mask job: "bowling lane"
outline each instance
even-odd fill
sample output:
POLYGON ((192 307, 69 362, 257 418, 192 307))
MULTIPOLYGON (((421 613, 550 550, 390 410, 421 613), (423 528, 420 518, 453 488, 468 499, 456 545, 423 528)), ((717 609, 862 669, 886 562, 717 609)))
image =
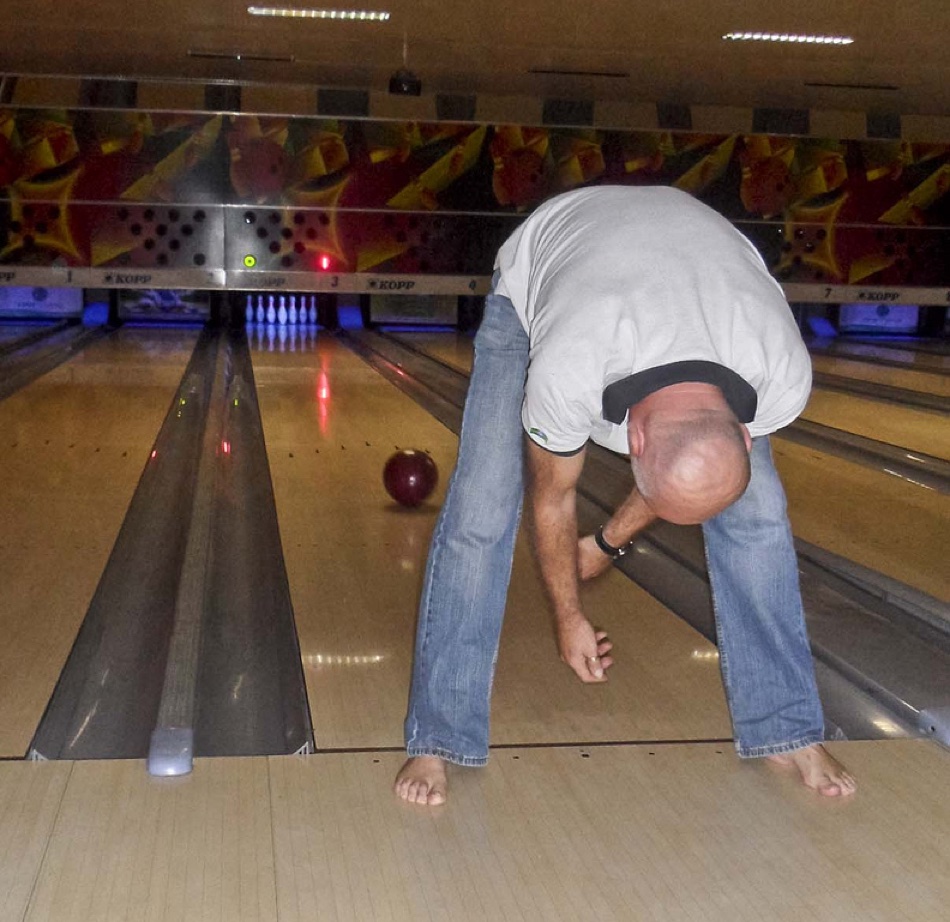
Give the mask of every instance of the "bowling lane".
POLYGON ((452 332, 429 332, 415 331, 410 333, 392 332, 389 335, 401 342, 430 356, 450 367, 467 375, 471 372, 474 353, 474 336, 452 332))
POLYGON ((950 601, 950 575, 946 563, 947 523, 950 519, 950 497, 918 485, 777 437, 772 440, 775 462, 788 494, 790 519, 796 536, 943 600, 950 601))
POLYGON ((900 344, 892 342, 871 343, 838 340, 827 344, 818 345, 814 343, 809 343, 809 348, 813 355, 837 355, 842 357, 855 359, 868 358, 926 371, 950 372, 950 355, 916 349, 911 341, 900 344))
POLYGON ((59 325, 57 322, 43 323, 30 323, 0 322, 0 347, 16 348, 17 341, 42 333, 59 325))
POLYGON ((931 456, 950 460, 950 427, 947 416, 936 411, 900 406, 893 403, 822 389, 816 386, 802 415, 803 419, 931 456))
MULTIPOLYGON (((408 689, 416 608, 428 543, 457 447, 456 437, 339 343, 324 336, 305 351, 254 351, 255 374, 317 745, 321 749, 400 747, 408 689), (395 505, 383 491, 380 472, 396 446, 428 449, 439 466, 441 481, 433 498, 414 511, 395 505)), ((619 659, 606 686, 582 686, 557 659, 547 606, 526 540, 518 543, 507 616, 497 670, 492 739, 494 744, 594 741, 724 739, 730 734, 714 647, 618 573, 612 573, 586 590, 585 602, 593 620, 612 633, 619 659)))
POLYGON ((24 756, 88 607, 155 438, 196 340, 197 331, 125 329, 95 343, 71 360, 0 403, 0 463, 6 480, 0 496, 0 520, 5 524, 0 545, 0 581, 4 593, 0 621, 0 757, 24 756))
POLYGON ((944 397, 950 396, 950 377, 942 370, 930 370, 908 369, 862 361, 856 358, 813 354, 812 360, 813 367, 816 372, 836 375, 862 381, 906 389, 944 397))

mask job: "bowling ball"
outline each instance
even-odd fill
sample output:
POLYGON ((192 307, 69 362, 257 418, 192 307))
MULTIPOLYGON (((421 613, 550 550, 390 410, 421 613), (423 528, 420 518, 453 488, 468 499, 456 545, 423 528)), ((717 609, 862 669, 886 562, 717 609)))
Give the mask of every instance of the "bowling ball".
POLYGON ((398 503, 404 506, 411 507, 419 505, 433 492, 438 480, 438 469, 431 457, 422 450, 404 449, 396 452, 387 460, 383 473, 383 483, 390 496, 398 503))

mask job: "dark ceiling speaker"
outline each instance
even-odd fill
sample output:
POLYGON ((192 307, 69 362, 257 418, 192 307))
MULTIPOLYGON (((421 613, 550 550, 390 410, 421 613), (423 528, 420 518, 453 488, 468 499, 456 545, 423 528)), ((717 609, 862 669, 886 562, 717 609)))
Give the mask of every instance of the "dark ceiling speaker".
POLYGON ((422 87, 422 82, 415 74, 404 68, 402 68, 393 73, 389 82, 389 93, 394 95, 411 96, 420 96, 422 87))

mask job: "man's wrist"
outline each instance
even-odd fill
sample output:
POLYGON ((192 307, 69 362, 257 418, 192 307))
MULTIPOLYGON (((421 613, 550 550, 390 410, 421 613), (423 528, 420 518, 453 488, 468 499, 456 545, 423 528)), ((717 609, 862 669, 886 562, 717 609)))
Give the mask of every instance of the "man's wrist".
POLYGON ((615 546, 608 542, 604 535, 604 527, 603 525, 598 528, 594 534, 594 539, 600 551, 615 561, 625 555, 632 549, 633 541, 627 542, 619 546, 615 546))

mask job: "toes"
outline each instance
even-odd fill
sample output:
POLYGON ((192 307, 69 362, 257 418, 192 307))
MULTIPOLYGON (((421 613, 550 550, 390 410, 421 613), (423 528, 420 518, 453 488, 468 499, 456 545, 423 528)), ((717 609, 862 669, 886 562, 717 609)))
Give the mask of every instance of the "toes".
POLYGON ((425 782, 416 782, 410 787, 411 794, 410 798, 411 802, 419 804, 424 804, 427 802, 429 791, 429 785, 425 782))
POLYGON ((405 780, 395 785, 395 791, 398 796, 409 803, 434 806, 446 803, 446 794, 443 789, 424 780, 405 780))
POLYGON ((841 787, 835 782, 828 781, 817 786, 818 793, 827 797, 835 797, 839 796, 843 793, 841 787))
POLYGON ((852 794, 856 791, 857 787, 856 780, 849 773, 843 773, 836 781, 843 794, 847 795, 852 794))

